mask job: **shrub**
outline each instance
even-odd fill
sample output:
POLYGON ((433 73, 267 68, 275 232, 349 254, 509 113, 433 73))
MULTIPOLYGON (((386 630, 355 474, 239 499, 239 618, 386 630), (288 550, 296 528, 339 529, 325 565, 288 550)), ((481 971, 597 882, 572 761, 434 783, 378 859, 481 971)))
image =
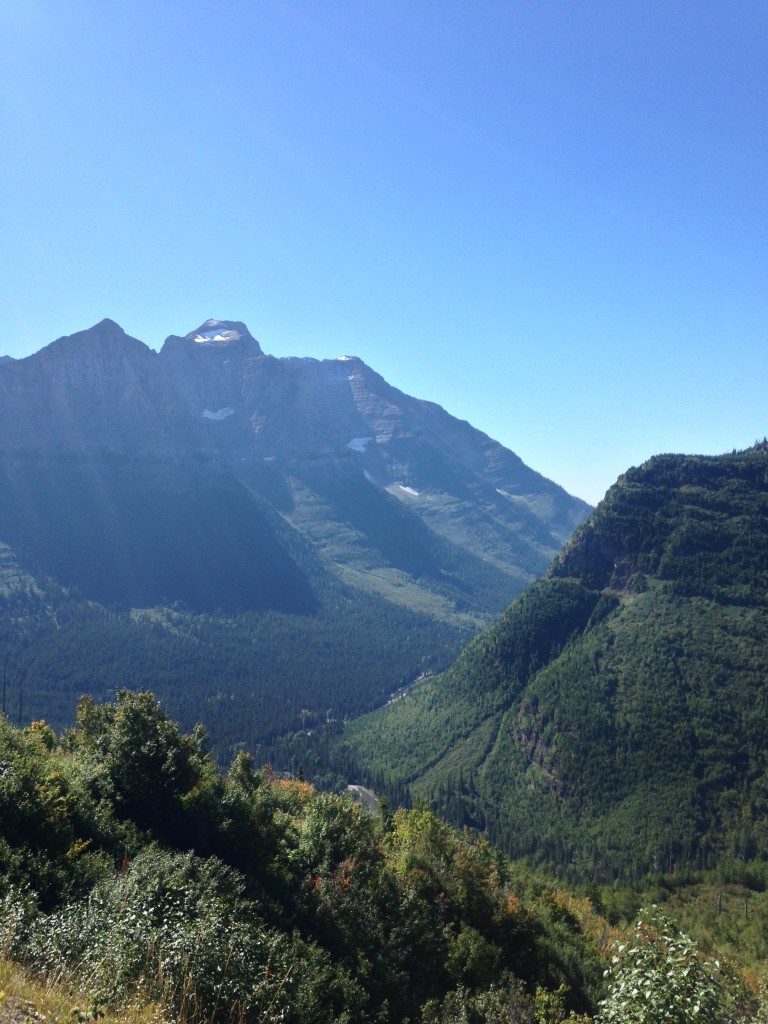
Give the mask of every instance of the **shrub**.
POLYGON ((117 878, 97 885, 89 897, 37 921, 31 929, 28 956, 32 967, 50 977, 63 976, 75 967, 86 982, 91 997, 107 1005, 122 1005, 135 993, 145 999, 162 999, 175 1008, 210 1018, 227 1017, 234 1006, 244 1014, 273 1002, 289 969, 286 954, 288 943, 263 927, 242 897, 242 883, 238 875, 213 858, 203 861, 189 854, 171 854, 150 846, 117 878))
POLYGON ((654 911, 647 920, 638 920, 632 940, 616 944, 609 969, 605 972, 610 984, 609 994, 603 1002, 595 1024, 723 1024, 734 1024, 743 1019, 733 1008, 741 994, 734 991, 735 983, 727 980, 718 961, 709 959, 700 953, 695 942, 680 931, 661 913, 654 911))

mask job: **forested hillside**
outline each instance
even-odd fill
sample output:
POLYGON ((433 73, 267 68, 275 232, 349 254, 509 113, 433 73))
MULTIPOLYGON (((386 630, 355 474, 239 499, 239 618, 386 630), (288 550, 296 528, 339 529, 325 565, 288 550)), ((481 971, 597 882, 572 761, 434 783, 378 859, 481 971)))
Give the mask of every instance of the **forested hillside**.
POLYGON ((407 797, 424 797, 454 821, 475 823, 512 855, 524 855, 572 877, 606 879, 765 857, 768 851, 765 727, 768 691, 768 446, 761 444, 745 452, 719 457, 660 456, 621 478, 553 564, 546 579, 533 584, 489 630, 473 641, 447 673, 416 686, 398 702, 347 727, 339 761, 380 789, 407 797))
POLYGON ((161 693, 169 712, 189 729, 201 719, 212 736, 212 753, 223 768, 245 747, 260 760, 297 771, 301 761, 308 772, 326 772, 317 757, 303 751, 317 746, 315 731, 321 724, 330 733, 341 719, 366 712, 386 702, 393 689, 412 682, 417 676, 446 667, 468 634, 370 595, 354 594, 330 577, 317 576, 314 581, 320 605, 312 614, 294 615, 278 611, 196 614, 184 607, 131 610, 86 602, 49 580, 41 584, 24 570, 7 546, 0 544, 0 664, 3 710, 16 726, 44 717, 57 731, 73 723, 76 703, 86 692, 98 700, 110 700, 118 688, 148 688, 161 693))

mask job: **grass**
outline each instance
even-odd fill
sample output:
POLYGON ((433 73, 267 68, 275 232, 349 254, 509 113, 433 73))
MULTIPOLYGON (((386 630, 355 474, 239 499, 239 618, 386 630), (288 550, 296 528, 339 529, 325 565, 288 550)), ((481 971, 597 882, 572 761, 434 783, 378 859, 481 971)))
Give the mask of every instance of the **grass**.
POLYGON ((165 1009, 157 1004, 140 1005, 137 1001, 117 1011, 105 1010, 93 1004, 86 995, 79 991, 76 980, 48 979, 37 978, 19 964, 7 959, 0 959, 0 1022, 13 1021, 17 1012, 21 1021, 43 1020, 52 1024, 82 1024, 98 1020, 106 1024, 168 1024, 169 1017, 165 1009))

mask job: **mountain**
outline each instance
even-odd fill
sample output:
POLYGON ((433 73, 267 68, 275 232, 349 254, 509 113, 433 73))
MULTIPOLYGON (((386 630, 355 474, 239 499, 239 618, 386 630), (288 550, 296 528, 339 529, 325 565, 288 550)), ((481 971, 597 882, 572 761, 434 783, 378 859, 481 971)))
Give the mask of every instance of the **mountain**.
POLYGON ((515 592, 544 571, 549 560, 590 509, 524 465, 516 455, 434 404, 412 398, 392 387, 356 357, 321 360, 266 357, 241 322, 209 321, 185 337, 168 337, 159 360, 184 396, 189 417, 203 425, 209 441, 239 480, 270 504, 322 555, 323 563, 353 586, 449 619, 463 613, 482 618, 499 605, 503 593, 515 592))
POLYGON ((398 701, 347 726, 339 756, 351 771, 355 764, 377 788, 428 800, 455 821, 477 824, 513 856, 524 855, 575 878, 611 878, 764 857, 768 854, 768 754, 765 744, 768 680, 768 444, 744 452, 714 457, 660 456, 621 477, 585 524, 577 530, 547 574, 518 597, 491 628, 473 640, 446 674, 416 685, 398 701))
POLYGON ((171 336, 157 353, 106 319, 88 330, 60 339, 27 358, 0 364, 0 583, 0 633, 11 646, 9 671, 29 710, 59 721, 49 707, 63 689, 68 704, 78 688, 108 693, 115 685, 148 685, 177 701, 172 712, 189 725, 194 701, 209 700, 212 730, 231 747, 331 716, 368 709, 423 671, 445 666, 469 636, 541 572, 590 508, 524 465, 516 455, 434 404, 412 398, 393 388, 359 359, 279 359, 265 354, 242 322, 210 320, 185 336, 171 336), (271 701, 276 689, 293 693, 287 701, 271 701))
POLYGON ((277 359, 266 355, 242 323, 210 320, 185 337, 170 336, 158 354, 107 319, 91 329, 57 341, 27 359, 6 363, 0 373, 0 455, 4 498, 0 511, 0 538, 38 563, 40 570, 98 600, 148 605, 180 599, 195 609, 272 607, 304 609, 311 599, 287 551, 291 543, 303 545, 333 573, 355 587, 455 622, 481 621, 545 569, 551 557, 587 513, 588 507, 525 466, 516 455, 433 404, 411 398, 391 387, 358 359, 277 359))

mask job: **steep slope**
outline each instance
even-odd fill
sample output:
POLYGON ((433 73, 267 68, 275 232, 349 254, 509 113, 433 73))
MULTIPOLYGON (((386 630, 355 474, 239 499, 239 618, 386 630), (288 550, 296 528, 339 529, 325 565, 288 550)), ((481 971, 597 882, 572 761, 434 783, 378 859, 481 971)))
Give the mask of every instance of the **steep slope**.
POLYGON ((492 628, 474 640, 447 674, 415 687, 403 699, 349 727, 342 756, 363 765, 373 784, 426 797, 455 819, 479 823, 512 854, 531 856, 575 875, 604 877, 711 863, 723 857, 749 858, 768 854, 765 724, 768 699, 768 452, 764 445, 742 453, 717 457, 662 456, 623 476, 553 564, 548 575, 519 597, 492 628))
POLYGON ((465 629, 478 626, 544 569, 555 552, 589 508, 525 466, 514 454, 436 406, 399 393, 358 360, 276 359, 265 354, 242 322, 209 321, 185 337, 169 337, 159 355, 107 319, 89 330, 55 342, 28 359, 3 363, 0 372, 0 539, 20 552, 37 571, 78 587, 86 598, 131 605, 151 605, 179 600, 196 610, 274 608, 301 612, 312 606, 306 561, 349 584, 465 629))
POLYGON ((466 423, 456 420, 437 405, 409 397, 391 386, 356 357, 322 360, 265 356, 242 322, 208 321, 185 337, 168 337, 159 359, 185 396, 189 416, 203 426, 211 442, 241 481, 272 505, 308 540, 330 569, 353 586, 444 618, 468 613, 476 623, 504 606, 509 597, 542 573, 556 551, 588 513, 590 508, 524 465, 518 457, 466 423))
POLYGON ((30 358, 3 365, 0 375, 0 539, 16 550, 38 577, 50 576, 101 603, 146 606, 181 600, 196 610, 266 608, 305 613, 315 604, 309 581, 276 535, 275 524, 220 460, 197 423, 190 418, 175 385, 161 371, 157 354, 106 319, 90 330, 57 341, 30 358))

